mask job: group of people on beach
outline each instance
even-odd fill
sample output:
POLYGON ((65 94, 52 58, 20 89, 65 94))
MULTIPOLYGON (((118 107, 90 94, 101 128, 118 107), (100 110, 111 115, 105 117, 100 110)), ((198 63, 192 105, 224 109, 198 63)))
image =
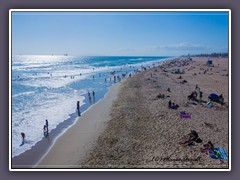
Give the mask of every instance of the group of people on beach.
MULTIPOLYGON (((195 130, 191 130, 191 132, 182 138, 182 140, 178 143, 186 146, 190 146, 195 144, 193 143, 202 143, 203 147, 201 149, 200 147, 200 152, 207 154, 211 158, 220 160, 221 163, 223 163, 224 158, 223 158, 221 153, 217 150, 222 148, 215 148, 212 142, 211 141, 207 141, 207 143, 203 143, 202 139, 200 138, 198 134, 195 130)), ((193 100, 197 102, 202 102, 203 94, 203 93, 198 85, 197 86, 196 84, 195 89, 188 97, 189 100, 193 100)), ((168 108, 173 109, 178 109, 179 106, 170 100, 168 103, 168 108)), ((222 100, 223 98, 222 94, 218 97, 222 100)), ((171 92, 169 87, 166 91, 171 92)), ((176 79, 182 79, 182 76, 181 76, 176 79)), ((162 96, 161 97, 159 92, 159 98, 163 97, 162 96)), ((152 74, 151 72, 151 76, 152 78, 152 74)))
POLYGON ((168 108, 174 109, 178 109, 179 107, 179 105, 171 102, 171 99, 168 103, 168 108))
MULTIPOLYGON (((88 97, 90 104, 92 102, 91 99, 93 98, 94 103, 95 101, 95 91, 92 91, 92 98, 90 92, 88 92, 88 97)), ((78 116, 81 116, 80 105, 80 101, 77 101, 77 110, 78 116)))
MULTIPOLYGON (((48 137, 49 133, 48 122, 47 118, 45 121, 45 124, 43 128, 43 133, 44 137, 48 137)), ((23 146, 21 145, 25 144, 26 141, 25 140, 26 136, 24 132, 21 132, 22 142, 23 143, 19 146, 23 146)))
POLYGON ((46 118, 44 128, 43 127, 44 132, 44 137, 47 137, 49 133, 48 124, 48 120, 46 118))
MULTIPOLYGON (((210 141, 208 141, 205 145, 204 143, 202 148, 200 148, 200 150, 203 154, 204 153, 210 157, 214 159, 219 159, 221 163, 224 163, 223 158, 218 150, 220 148, 215 148, 212 142, 210 141)), ((194 145, 195 141, 197 143, 203 143, 203 142, 200 138, 198 134, 195 130, 191 130, 191 132, 182 138, 182 140, 178 143, 187 146, 189 146, 194 145)))

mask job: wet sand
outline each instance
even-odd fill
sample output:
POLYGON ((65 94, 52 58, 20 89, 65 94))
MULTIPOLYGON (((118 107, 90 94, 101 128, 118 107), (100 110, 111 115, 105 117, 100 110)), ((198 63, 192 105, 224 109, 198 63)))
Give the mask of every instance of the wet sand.
POLYGON ((105 129, 107 121, 109 121, 110 117, 109 115, 111 109, 112 103, 117 97, 119 87, 121 83, 119 83, 112 86, 109 91, 104 97, 103 99, 98 102, 93 106, 85 112, 82 115, 74 125, 70 128, 66 130, 66 132, 57 139, 53 146, 45 156, 41 160, 35 168, 73 168, 78 167, 77 163, 78 164, 82 163, 83 159, 85 159, 91 149, 96 145, 97 139, 101 132, 105 129))

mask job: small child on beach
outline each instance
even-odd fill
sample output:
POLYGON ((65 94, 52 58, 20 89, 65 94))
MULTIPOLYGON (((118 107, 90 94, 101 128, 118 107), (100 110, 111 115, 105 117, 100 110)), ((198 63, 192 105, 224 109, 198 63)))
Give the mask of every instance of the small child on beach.
POLYGON ((48 135, 48 129, 45 124, 43 128, 44 136, 45 137, 49 136, 48 135))

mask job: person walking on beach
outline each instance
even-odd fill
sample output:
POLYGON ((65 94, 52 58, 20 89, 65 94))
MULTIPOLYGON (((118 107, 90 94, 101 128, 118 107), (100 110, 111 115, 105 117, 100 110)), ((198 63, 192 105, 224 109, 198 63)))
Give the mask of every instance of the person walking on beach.
POLYGON ((48 120, 46 118, 46 124, 45 124, 48 132, 48 120))
POLYGON ((80 107, 80 102, 78 100, 77 103, 78 116, 81 116, 80 107))
POLYGON ((93 98, 95 96, 95 92, 93 90, 92 95, 93 93, 93 98))
POLYGON ((21 132, 22 142, 20 145, 21 146, 25 144, 25 133, 21 132))
POLYGON ((23 144, 25 141, 25 133, 21 132, 22 140, 23 144))
POLYGON ((92 103, 91 99, 91 95, 89 91, 88 94, 88 98, 90 105, 92 103))

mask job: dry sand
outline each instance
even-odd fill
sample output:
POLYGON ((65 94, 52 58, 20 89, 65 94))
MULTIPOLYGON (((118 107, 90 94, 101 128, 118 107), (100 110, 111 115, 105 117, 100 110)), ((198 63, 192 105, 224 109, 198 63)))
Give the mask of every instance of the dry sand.
POLYGON ((205 66, 207 58, 202 58, 194 57, 192 61, 187 61, 186 58, 179 58, 173 61, 169 61, 160 67, 146 70, 129 78, 120 85, 119 84, 112 87, 106 97, 81 116, 77 123, 64 133, 56 142, 53 147, 40 163, 37 167, 50 168, 156 168, 228 168, 228 160, 221 164, 218 160, 212 159, 200 152, 201 143, 196 143, 192 146, 183 146, 178 143, 182 137, 189 133, 191 129, 196 130, 204 143, 210 140, 217 147, 224 147, 228 153, 228 139, 229 123, 228 114, 229 110, 227 106, 216 108, 208 108, 198 103, 196 105, 188 104, 187 96, 195 89, 196 84, 200 87, 203 94, 203 100, 207 100, 208 95, 213 92, 223 95, 225 102, 228 102, 228 67, 228 59, 224 58, 216 58, 212 60, 215 65, 210 71, 210 67, 205 66), (181 74, 182 79, 177 79, 180 75, 171 73, 172 69, 183 63, 186 74, 181 74), (181 119, 179 115, 179 111, 186 111, 192 115, 192 119, 181 119), (175 110, 167 108, 169 100, 180 105, 179 109, 175 110), (171 96, 164 99, 156 98, 159 93, 165 94, 165 96, 171 96), (181 84, 181 80, 186 80, 188 83, 181 84), (168 86, 172 92, 167 92, 168 86), (202 73, 208 68, 206 74, 202 73))
POLYGON ((162 67, 154 68, 135 75, 123 84, 117 100, 113 104, 110 121, 107 128, 98 140, 98 144, 95 148, 82 167, 89 168, 228 168, 228 160, 221 164, 219 160, 211 159, 205 154, 200 152, 200 148, 204 145, 201 143, 196 143, 192 146, 183 146, 178 143, 182 137, 189 133, 191 129, 196 130, 204 143, 211 141, 217 147, 223 147, 228 153, 228 132, 229 128, 228 110, 228 106, 222 108, 217 105, 218 108, 208 108, 203 106, 198 102, 197 105, 189 104, 187 97, 195 88, 196 84, 200 87, 203 94, 203 100, 207 100, 208 95, 213 92, 218 94, 222 94, 226 102, 228 102, 228 63, 228 59, 222 58, 216 58, 212 60, 216 67, 209 67, 205 66, 207 58, 200 58, 196 57, 191 61, 186 61, 182 58, 165 63, 162 67), (180 66, 180 64, 184 65, 186 73, 181 75, 183 79, 177 79, 180 75, 171 73, 173 68, 180 66), (180 111, 186 111, 192 115, 192 119, 181 119, 179 115, 180 111), (168 103, 169 100, 176 103, 180 106, 178 110, 168 109, 168 103), (159 93, 165 94, 165 96, 171 96, 164 99, 156 98, 159 93), (184 79, 188 83, 181 84, 184 79), (167 92, 168 86, 172 92, 167 92), (208 71, 204 74, 208 67, 208 71))

